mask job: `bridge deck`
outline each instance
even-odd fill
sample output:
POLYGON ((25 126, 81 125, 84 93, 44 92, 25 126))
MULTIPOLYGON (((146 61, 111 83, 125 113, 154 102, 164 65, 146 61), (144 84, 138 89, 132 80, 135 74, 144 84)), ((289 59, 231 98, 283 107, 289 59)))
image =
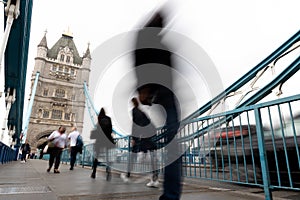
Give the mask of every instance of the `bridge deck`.
MULTIPOLYGON (((147 181, 145 177, 134 177, 130 183, 124 183, 120 178, 119 174, 114 173, 111 181, 107 182, 100 167, 98 175, 95 180, 90 178, 91 168, 76 167, 73 171, 69 171, 69 166, 65 164, 60 165, 61 174, 46 173, 47 161, 41 160, 30 160, 24 164, 17 161, 2 165, 0 165, 0 199, 10 200, 11 199, 18 200, 35 199, 56 200, 54 199, 64 200, 75 199, 73 200, 116 199, 129 199, 146 200, 157 199, 162 192, 162 188, 147 188, 145 185, 147 181)), ((219 199, 264 199, 263 189, 255 188, 250 188, 229 184, 198 180, 186 179, 184 181, 182 200, 195 200, 204 199, 208 200, 219 199)), ((300 194, 295 192, 273 192, 274 199, 282 199, 276 197, 285 197, 288 199, 295 199, 300 194)))

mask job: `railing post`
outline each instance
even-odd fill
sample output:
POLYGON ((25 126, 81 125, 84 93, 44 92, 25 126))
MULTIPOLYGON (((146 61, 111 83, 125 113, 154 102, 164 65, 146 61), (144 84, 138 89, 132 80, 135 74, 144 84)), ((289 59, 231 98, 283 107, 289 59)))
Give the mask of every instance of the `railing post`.
POLYGON ((254 109, 255 114, 256 126, 257 137, 258 141, 259 155, 261 166, 263 182, 263 186, 266 200, 272 200, 272 194, 270 190, 270 180, 268 166, 266 152, 264 142, 264 137, 262 125, 261 114, 259 109, 257 108, 254 109))
POLYGON ((81 164, 82 162, 82 167, 83 169, 85 165, 84 161, 85 163, 85 155, 86 149, 86 145, 84 145, 82 153, 82 159, 81 164))

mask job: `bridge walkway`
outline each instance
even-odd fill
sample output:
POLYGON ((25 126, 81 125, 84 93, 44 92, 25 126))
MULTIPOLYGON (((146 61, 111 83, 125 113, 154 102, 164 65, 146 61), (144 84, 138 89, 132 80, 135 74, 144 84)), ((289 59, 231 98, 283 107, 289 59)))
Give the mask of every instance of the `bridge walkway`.
MULTIPOLYGON (((98 175, 95 180, 90 178, 91 168, 78 166, 72 171, 69 170, 69 166, 65 164, 61 164, 60 168, 61 174, 54 174, 53 172, 47 173, 46 170, 48 162, 44 160, 32 159, 23 164, 18 161, 14 161, 0 166, 0 200, 31 200, 35 199, 44 200, 102 200, 125 199, 148 200, 157 199, 162 191, 162 186, 159 188, 149 188, 145 186, 147 182, 146 177, 135 177, 128 183, 124 183, 120 178, 120 174, 113 171, 111 181, 106 181, 104 172, 100 167, 98 175)), ((194 200, 241 199, 248 200, 257 199, 255 200, 264 199, 264 191, 260 188, 255 188, 243 187, 232 184, 186 178, 184 181, 182 200, 194 200)), ((295 199, 299 198, 299 193, 295 192, 275 192, 273 194, 273 199, 295 199)))

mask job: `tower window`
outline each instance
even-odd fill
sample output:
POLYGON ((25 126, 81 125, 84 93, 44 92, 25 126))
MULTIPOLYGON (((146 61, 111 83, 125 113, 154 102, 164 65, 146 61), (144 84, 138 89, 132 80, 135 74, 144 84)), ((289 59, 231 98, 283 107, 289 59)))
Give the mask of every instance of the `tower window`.
POLYGON ((65 113, 64 119, 66 120, 70 120, 71 115, 69 114, 71 113, 65 113))
POLYGON ((55 65, 52 66, 52 71, 56 71, 57 70, 57 66, 55 65))
POLYGON ((62 119, 62 111, 60 110, 52 110, 52 114, 51 118, 54 119, 62 119))
POLYGON ((65 91, 61 89, 56 89, 55 93, 55 97, 57 97, 61 98, 65 97, 65 91))
POLYGON ((48 110, 44 110, 43 113, 43 118, 49 118, 49 111, 48 110))
POLYGON ((62 54, 60 56, 60 61, 64 61, 65 56, 66 55, 62 54))
POLYGON ((63 66, 59 66, 59 71, 63 72, 63 66))
POLYGON ((67 56, 66 58, 66 62, 69 63, 70 61, 70 56, 67 56))
POLYGON ((75 70, 73 69, 71 69, 70 73, 72 74, 70 75, 75 75, 75 70))
POLYGON ((43 96, 48 96, 48 89, 44 89, 43 94, 43 96))
POLYGON ((69 68, 67 67, 65 67, 64 70, 65 73, 68 73, 69 72, 69 68))

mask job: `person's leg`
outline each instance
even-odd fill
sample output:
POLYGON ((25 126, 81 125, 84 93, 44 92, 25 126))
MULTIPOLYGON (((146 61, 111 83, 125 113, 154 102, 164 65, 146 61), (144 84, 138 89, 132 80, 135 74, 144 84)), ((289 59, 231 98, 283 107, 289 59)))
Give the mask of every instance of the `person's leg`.
POLYGON ((106 180, 109 181, 111 180, 111 170, 110 166, 111 164, 110 159, 109 155, 110 157, 109 153, 109 149, 107 147, 106 150, 106 180))
POLYGON ((93 169, 91 176, 91 178, 95 178, 96 176, 96 171, 98 163, 98 160, 95 158, 93 162, 92 171, 93 169))
POLYGON ((76 160, 76 156, 77 152, 75 147, 71 147, 70 158, 70 170, 73 170, 76 160))
POLYGON ((152 181, 158 181, 158 176, 159 172, 158 168, 157 163, 156 151, 150 151, 151 166, 152 168, 152 181))
POLYGON ((55 156, 53 149, 50 153, 49 164, 49 168, 48 166, 47 172, 51 172, 50 171, 53 165, 55 157, 55 156))
POLYGON ((22 151, 21 160, 23 162, 25 162, 26 158, 26 152, 24 151, 22 151))
POLYGON ((182 167, 181 161, 181 157, 167 166, 165 167, 164 176, 164 181, 163 186, 164 190, 163 195, 158 199, 161 200, 179 200, 181 195, 182 186, 181 181, 181 165, 182 167))
POLYGON ((163 194, 160 198, 160 200, 179 200, 181 196, 182 187, 181 178, 182 166, 181 153, 179 148, 179 144, 176 141, 176 136, 179 126, 177 109, 175 103, 174 97, 170 97, 174 100, 170 100, 168 105, 164 106, 167 114, 166 125, 167 132, 165 140, 166 144, 167 158, 166 162, 167 166, 165 167, 164 174, 164 181, 163 186, 164 190, 163 194))
POLYGON ((56 148, 56 152, 55 161, 54 171, 55 173, 59 173, 59 170, 58 170, 60 163, 61 159, 62 149, 58 148, 56 148))

